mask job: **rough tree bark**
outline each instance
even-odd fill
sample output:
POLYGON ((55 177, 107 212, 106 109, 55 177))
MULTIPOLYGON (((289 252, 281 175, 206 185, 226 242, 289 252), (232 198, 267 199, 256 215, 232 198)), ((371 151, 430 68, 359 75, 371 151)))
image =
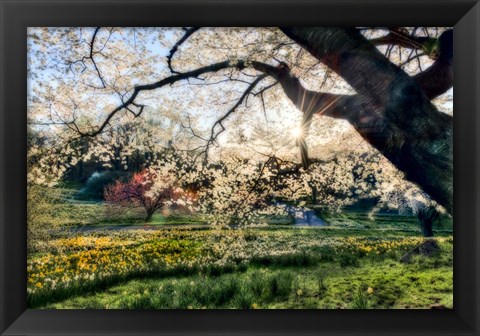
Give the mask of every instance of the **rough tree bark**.
POLYGON ((438 212, 435 208, 426 208, 420 210, 417 215, 420 225, 422 233, 424 237, 433 237, 433 225, 434 221, 438 219, 440 214, 438 212))
POLYGON ((302 27, 300 28, 282 28, 283 32, 347 81, 358 94, 354 96, 340 96, 305 90, 296 79, 285 74, 278 76, 286 94, 305 114, 317 113, 348 120, 365 139, 376 148, 398 168, 405 173, 407 179, 416 183, 435 200, 452 214, 453 208, 453 118, 439 111, 431 104, 430 99, 446 91, 451 85, 451 44, 452 35, 451 31, 440 38, 440 56, 433 66, 415 78, 408 75, 382 55, 375 47, 355 29, 302 27))

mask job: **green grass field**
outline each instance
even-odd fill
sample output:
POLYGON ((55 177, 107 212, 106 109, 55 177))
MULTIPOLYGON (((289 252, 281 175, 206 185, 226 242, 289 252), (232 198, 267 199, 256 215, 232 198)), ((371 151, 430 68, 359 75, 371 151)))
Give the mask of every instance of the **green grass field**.
POLYGON ((321 214, 328 226, 306 228, 292 225, 289 218, 272 218, 264 227, 228 229, 208 226, 208 217, 182 214, 156 214, 151 222, 145 224, 141 211, 114 214, 104 203, 69 201, 56 205, 55 221, 61 222, 63 229, 55 232, 50 240, 37 243, 28 258, 28 308, 171 309, 231 308, 250 309, 360 309, 453 307, 453 229, 451 221, 443 219, 435 228, 435 238, 441 250, 433 255, 415 255, 409 263, 400 263, 401 256, 424 241, 415 218, 384 213, 372 216, 360 211, 347 211, 337 214, 321 214))
POLYGON ((180 276, 152 277, 142 277, 105 288, 69 298, 57 302, 44 305, 43 308, 68 308, 161 309, 169 308, 190 309, 212 308, 307 309, 331 309, 406 308, 428 308, 435 304, 440 304, 451 308, 453 304, 451 259, 446 252, 432 260, 417 259, 412 265, 404 265, 390 259, 375 261, 364 260, 355 266, 342 267, 337 262, 327 262, 310 265, 274 265, 264 266, 254 265, 219 275, 199 274, 180 276))

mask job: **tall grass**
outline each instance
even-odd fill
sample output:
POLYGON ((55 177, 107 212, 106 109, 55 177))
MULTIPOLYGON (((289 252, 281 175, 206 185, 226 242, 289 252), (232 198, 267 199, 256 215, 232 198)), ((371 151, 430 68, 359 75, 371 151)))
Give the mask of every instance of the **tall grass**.
POLYGON ((131 293, 126 295, 118 303, 118 308, 127 309, 189 309, 212 308, 227 308, 246 309, 259 308, 273 301, 287 299, 292 293, 294 275, 289 271, 279 271, 271 274, 253 273, 242 280, 235 274, 228 274, 218 277, 194 276, 178 282, 170 282, 160 287, 148 286, 144 289, 140 285, 138 289, 132 288, 131 293))

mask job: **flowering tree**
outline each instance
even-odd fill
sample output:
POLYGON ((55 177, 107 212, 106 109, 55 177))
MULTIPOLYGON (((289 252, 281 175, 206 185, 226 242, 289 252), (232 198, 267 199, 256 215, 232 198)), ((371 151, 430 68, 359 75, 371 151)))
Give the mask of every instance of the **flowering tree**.
MULTIPOLYGON (((383 28, 230 28, 220 29, 198 28, 98 28, 29 28, 28 74, 31 80, 29 95, 29 114, 37 127, 48 130, 62 147, 68 158, 60 171, 79 162, 94 158, 108 167, 129 165, 131 151, 142 146, 152 153, 160 153, 166 148, 173 148, 189 157, 188 163, 177 165, 177 177, 206 182, 197 191, 198 200, 207 204, 198 211, 215 211, 239 217, 238 211, 251 221, 249 209, 269 208, 271 204, 258 200, 279 194, 298 199, 314 193, 319 203, 352 202, 349 193, 365 195, 375 193, 390 181, 401 183, 413 182, 448 211, 452 211, 452 129, 451 102, 453 43, 452 29, 439 27, 383 28), (80 139, 88 144, 80 150, 71 145, 80 139), (366 162, 361 156, 365 153, 378 159, 366 162), (371 182, 365 182, 369 174, 375 176, 371 182), (133 123, 136 127, 124 129, 133 123)), ((147 163, 150 171, 162 176, 161 157, 152 157, 147 163)), ((163 191, 163 182, 151 182, 151 190, 163 191)))
POLYGON ((177 187, 175 177, 167 173, 159 173, 146 170, 134 174, 132 178, 126 182, 116 181, 116 183, 106 187, 104 196, 107 202, 124 206, 136 206, 143 207, 146 212, 145 222, 151 221, 153 214, 158 210, 176 201, 179 197, 181 193, 181 189, 177 187))
POLYGON ((273 191, 273 182, 265 167, 260 167, 254 162, 235 157, 228 157, 223 159, 221 165, 212 165, 205 167, 200 171, 200 175, 207 179, 210 183, 205 187, 200 189, 197 194, 196 210, 202 213, 214 215, 213 224, 238 226, 239 225, 260 225, 265 224, 265 215, 286 214, 281 207, 278 207, 270 202, 270 197, 273 191))

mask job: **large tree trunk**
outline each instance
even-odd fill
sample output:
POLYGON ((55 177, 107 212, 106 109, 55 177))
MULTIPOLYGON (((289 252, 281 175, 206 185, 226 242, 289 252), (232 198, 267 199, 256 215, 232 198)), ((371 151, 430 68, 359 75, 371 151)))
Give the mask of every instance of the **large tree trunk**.
POLYGON ((417 217, 418 217, 422 233, 424 237, 433 237, 433 224, 435 220, 439 218, 439 214, 437 210, 436 209, 432 207, 433 208, 428 208, 422 209, 418 212, 417 217))
MULTIPOLYGON (((437 110, 431 103, 428 95, 438 95, 439 89, 435 88, 426 74, 417 79, 409 76, 383 56, 376 48, 355 29, 322 28, 316 27, 301 28, 282 28, 282 31, 346 80, 356 92, 356 96, 338 96, 318 93, 299 88, 294 79, 290 78, 281 83, 289 98, 306 113, 305 106, 316 108, 313 112, 347 119, 366 140, 376 148, 398 168, 405 173, 407 179, 416 183, 435 200, 452 214, 453 208, 453 118, 437 110), (422 84, 430 86, 424 92, 422 84), (310 99, 314 104, 306 103, 310 99)), ((444 65, 440 70, 449 72, 444 65)))
POLYGON ((422 234, 424 237, 432 237, 434 236, 433 231, 433 222, 431 221, 424 221, 419 224, 421 224, 421 228, 422 234))

